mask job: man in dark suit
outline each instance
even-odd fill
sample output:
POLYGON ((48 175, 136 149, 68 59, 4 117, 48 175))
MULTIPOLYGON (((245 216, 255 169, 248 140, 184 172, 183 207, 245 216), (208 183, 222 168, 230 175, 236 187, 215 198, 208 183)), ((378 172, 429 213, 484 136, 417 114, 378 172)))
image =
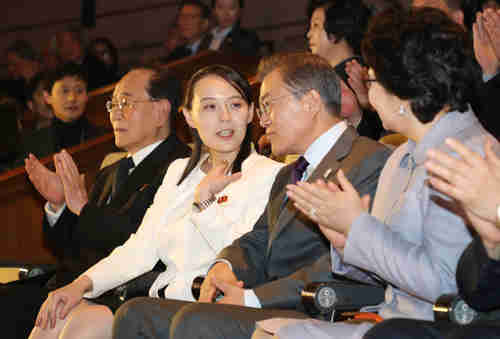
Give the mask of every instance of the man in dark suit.
POLYGON ((204 36, 200 45, 200 49, 206 49, 217 50, 226 53, 233 53, 248 56, 252 56, 259 54, 260 40, 255 32, 245 29, 240 26, 241 17, 241 13, 244 7, 244 0, 211 0, 212 13, 214 14, 216 25, 211 31, 204 36))
MULTIPOLYGON (((157 190, 170 163, 179 158, 188 156, 190 149, 176 137, 171 125, 171 113, 176 112, 180 103, 180 83, 167 73, 156 69, 143 68, 133 70, 123 77, 115 88, 113 99, 107 106, 114 131, 116 145, 128 152, 128 157, 102 169, 91 192, 87 194, 84 183, 71 156, 65 150, 54 156, 56 172, 49 171, 33 156, 26 160, 26 169, 33 184, 47 200, 43 225, 44 233, 60 264, 56 271, 37 278, 0 286, 0 300, 9 307, 9 313, 3 319, 2 328, 8 338, 26 338, 29 330, 33 325, 38 310, 50 291, 69 282, 125 241, 138 227, 157 190)), ((117 302, 115 297, 103 302, 117 302)))
MULTIPOLYGON (((203 303, 187 303, 176 301, 137 298, 123 305, 115 315, 113 338, 134 338, 140 334, 152 338, 250 338, 257 320, 280 316, 305 317, 304 309, 300 301, 300 290, 309 282, 325 280, 331 280, 330 244, 316 225, 296 209, 286 195, 286 185, 297 180, 334 180, 337 170, 342 169, 361 194, 374 194, 380 172, 391 151, 382 145, 367 138, 361 137, 339 117, 340 105, 340 84, 334 70, 324 58, 306 53, 297 53, 286 55, 277 55, 262 62, 259 72, 263 80, 260 92, 260 113, 261 122, 270 138, 274 155, 302 154, 298 161, 282 169, 275 180, 266 209, 251 231, 241 237, 221 252, 202 285, 200 299, 203 303), (218 288, 225 294, 216 304, 212 303, 218 288)), ((353 278, 367 274, 353 267, 349 267, 353 278)))
POLYGON ((210 10, 205 4, 198 0, 184 0, 181 4, 178 11, 177 20, 177 26, 182 39, 187 42, 183 45, 179 46, 172 51, 169 55, 159 61, 166 63, 170 62, 194 55, 203 49, 201 46, 202 39, 209 26, 210 10))

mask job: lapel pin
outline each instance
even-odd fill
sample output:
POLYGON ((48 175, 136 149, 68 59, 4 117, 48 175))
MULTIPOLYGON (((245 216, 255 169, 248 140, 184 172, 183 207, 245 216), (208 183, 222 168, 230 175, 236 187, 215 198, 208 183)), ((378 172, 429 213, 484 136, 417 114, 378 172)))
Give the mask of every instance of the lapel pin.
POLYGON ((228 200, 228 196, 227 195, 223 195, 217 198, 217 203, 220 204, 224 203, 228 200))

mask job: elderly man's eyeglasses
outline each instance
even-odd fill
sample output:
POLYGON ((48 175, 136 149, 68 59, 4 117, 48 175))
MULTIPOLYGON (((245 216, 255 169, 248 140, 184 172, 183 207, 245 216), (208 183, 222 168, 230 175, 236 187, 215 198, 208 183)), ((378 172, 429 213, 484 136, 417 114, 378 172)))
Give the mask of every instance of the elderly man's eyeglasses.
POLYGON ((126 98, 121 98, 120 100, 114 101, 110 100, 106 102, 106 108, 109 114, 110 113, 117 108, 121 110, 122 112, 129 111, 135 108, 135 104, 142 103, 159 101, 157 99, 139 100, 130 100, 126 98))
POLYGON ((257 114, 259 118, 259 119, 263 119, 265 117, 270 115, 271 107, 272 103, 276 102, 280 100, 294 95, 301 92, 294 92, 271 98, 267 98, 263 100, 259 103, 259 108, 255 110, 257 114))

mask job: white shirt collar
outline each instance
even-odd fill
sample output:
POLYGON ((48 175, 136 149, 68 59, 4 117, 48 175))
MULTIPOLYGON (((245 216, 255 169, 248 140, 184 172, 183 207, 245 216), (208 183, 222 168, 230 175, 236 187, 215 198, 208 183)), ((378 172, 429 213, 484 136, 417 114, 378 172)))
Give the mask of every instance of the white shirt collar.
POLYGON ((336 143, 340 137, 348 127, 347 122, 343 120, 333 126, 319 137, 309 146, 304 154, 304 158, 308 161, 309 165, 307 169, 305 174, 304 179, 308 177, 314 170, 324 157, 336 143))
POLYGON ((154 150, 158 145, 164 141, 165 140, 160 140, 158 141, 153 143, 147 146, 146 146, 133 154, 129 154, 126 156, 130 157, 131 156, 134 163, 135 168, 136 167, 154 150))
POLYGON ((196 41, 192 43, 187 45, 187 47, 191 49, 192 53, 192 55, 196 54, 198 50, 199 46, 201 42, 201 38, 196 41))

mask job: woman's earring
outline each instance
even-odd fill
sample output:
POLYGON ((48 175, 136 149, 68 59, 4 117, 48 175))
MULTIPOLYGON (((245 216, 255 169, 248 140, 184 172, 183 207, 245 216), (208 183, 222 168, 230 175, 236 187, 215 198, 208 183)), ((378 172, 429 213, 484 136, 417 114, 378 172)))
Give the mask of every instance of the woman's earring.
POLYGON ((408 114, 408 110, 406 108, 402 103, 399 108, 398 114, 402 116, 408 114))

